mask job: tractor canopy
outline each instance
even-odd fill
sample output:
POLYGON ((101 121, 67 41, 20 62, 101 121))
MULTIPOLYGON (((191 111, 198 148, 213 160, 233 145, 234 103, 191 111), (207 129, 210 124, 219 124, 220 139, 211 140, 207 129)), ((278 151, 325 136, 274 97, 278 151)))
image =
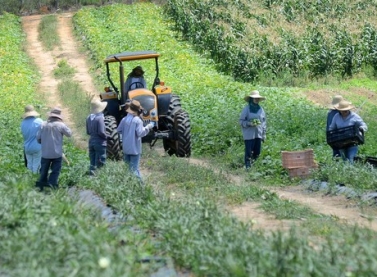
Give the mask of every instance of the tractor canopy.
POLYGON ((124 104, 129 97, 126 92, 125 83, 126 76, 124 71, 123 62, 126 62, 139 60, 154 59, 155 61, 155 68, 156 74, 153 81, 151 91, 154 91, 155 86, 160 84, 159 75, 158 57, 161 55, 155 51, 136 51, 134 52, 126 51, 117 54, 113 54, 106 57, 104 61, 106 66, 107 78, 109 82, 114 90, 120 97, 121 104, 124 104), (109 64, 112 63, 119 63, 120 92, 117 85, 116 86, 112 80, 109 64))
POLYGON ((116 54, 110 55, 105 59, 105 63, 109 63, 123 61, 129 61, 147 59, 157 58, 161 55, 160 54, 154 51, 140 51, 136 52, 123 52, 116 54))

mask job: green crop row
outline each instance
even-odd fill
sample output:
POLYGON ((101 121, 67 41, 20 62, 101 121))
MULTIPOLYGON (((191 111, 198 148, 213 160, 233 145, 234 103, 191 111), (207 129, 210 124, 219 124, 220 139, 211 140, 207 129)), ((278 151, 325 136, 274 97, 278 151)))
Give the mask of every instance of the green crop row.
POLYGON ((183 38, 194 44, 197 50, 207 53, 218 65, 221 70, 239 80, 251 82, 262 82, 267 83, 269 79, 281 78, 288 75, 293 79, 317 78, 325 76, 338 76, 342 78, 348 78, 366 68, 372 68, 376 75, 375 60, 375 50, 377 43, 375 35, 377 29, 375 23, 376 7, 369 1, 359 1, 350 5, 339 1, 321 1, 313 5, 311 1, 300 2, 296 1, 208 1, 186 0, 169 0, 165 8, 166 13, 173 19, 176 30, 182 33, 183 38), (349 17, 356 8, 358 17, 349 17))

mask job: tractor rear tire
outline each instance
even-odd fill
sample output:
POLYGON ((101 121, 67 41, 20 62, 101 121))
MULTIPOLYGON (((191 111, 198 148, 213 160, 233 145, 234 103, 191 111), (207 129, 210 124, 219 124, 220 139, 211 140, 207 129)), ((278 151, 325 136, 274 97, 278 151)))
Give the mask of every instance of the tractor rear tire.
POLYGON ((123 153, 122 152, 119 135, 117 131, 117 122, 114 116, 110 116, 108 115, 106 116, 105 117, 105 130, 109 137, 108 136, 107 145, 107 157, 108 159, 117 161, 122 160, 123 153))
POLYGON ((163 144, 165 151, 170 155, 175 155, 178 157, 190 157, 191 153, 191 126, 189 117, 188 113, 180 109, 175 112, 174 116, 173 125, 174 131, 176 138, 175 140, 169 139, 164 139, 163 144))

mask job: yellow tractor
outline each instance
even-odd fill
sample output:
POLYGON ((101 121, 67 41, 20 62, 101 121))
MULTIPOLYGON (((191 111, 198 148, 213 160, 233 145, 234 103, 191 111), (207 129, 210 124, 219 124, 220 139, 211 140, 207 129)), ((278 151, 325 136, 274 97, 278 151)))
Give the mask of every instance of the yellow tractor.
POLYGON ((155 124, 154 128, 147 136, 142 139, 143 143, 149 143, 152 148, 158 139, 162 139, 164 150, 170 155, 175 155, 179 157, 189 157, 191 154, 191 128, 190 119, 188 113, 182 109, 180 99, 177 95, 173 94, 171 88, 160 81, 158 61, 160 54, 154 51, 141 51, 137 52, 124 52, 107 56, 105 60, 107 78, 110 84, 101 95, 102 101, 109 102, 105 111, 105 120, 106 130, 110 137, 108 141, 107 152, 108 159, 119 160, 122 158, 121 139, 116 129, 121 120, 126 114, 124 107, 131 99, 138 100, 143 108, 142 118, 144 122, 144 126, 151 122, 155 124), (154 58, 154 62, 156 74, 150 90, 141 82, 136 82, 129 84, 126 80, 124 65, 131 61, 146 60, 154 58), (116 67, 119 75, 119 86, 116 86, 111 77, 111 70, 115 70, 111 63, 118 63, 116 67))

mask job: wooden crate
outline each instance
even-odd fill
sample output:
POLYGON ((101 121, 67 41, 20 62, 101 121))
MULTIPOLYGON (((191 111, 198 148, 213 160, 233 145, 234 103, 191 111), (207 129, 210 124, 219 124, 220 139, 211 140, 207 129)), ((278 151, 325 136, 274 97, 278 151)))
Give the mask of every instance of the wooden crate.
POLYGON ((312 168, 316 168, 317 166, 316 162, 314 160, 314 156, 313 149, 306 149, 308 150, 298 151, 283 151, 281 152, 282 156, 282 164, 284 168, 289 169, 306 168, 304 167, 312 168))
POLYGON ((296 168, 291 168, 287 169, 289 174, 289 177, 294 178, 304 178, 310 176, 311 172, 311 168, 309 167, 298 167, 296 168))

